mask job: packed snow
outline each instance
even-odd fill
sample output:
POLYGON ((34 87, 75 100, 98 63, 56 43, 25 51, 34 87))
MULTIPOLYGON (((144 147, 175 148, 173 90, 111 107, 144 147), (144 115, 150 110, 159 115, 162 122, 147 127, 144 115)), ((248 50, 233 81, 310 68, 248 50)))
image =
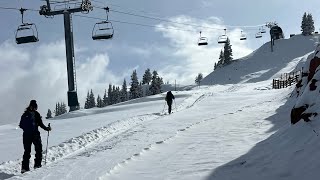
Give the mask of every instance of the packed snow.
MULTIPOLYGON (((297 100, 292 94, 295 90, 294 86, 283 89, 271 89, 272 78, 277 78, 283 73, 287 73, 298 70, 305 66, 315 48, 318 36, 295 36, 291 38, 276 41, 275 52, 271 53, 267 43, 247 57, 237 60, 230 65, 213 72, 204 79, 204 85, 183 91, 172 91, 176 98, 173 107, 173 114, 167 114, 167 107, 164 100, 165 93, 153 96, 146 97, 99 109, 82 110, 44 121, 45 125, 50 122, 53 129, 50 133, 46 165, 39 169, 20 174, 21 161, 23 152, 22 139, 22 131, 14 124, 0 126, 0 179, 109 179, 115 180, 138 179, 210 179, 221 180, 240 179, 253 180, 288 179, 292 180, 305 179, 316 179, 320 176, 318 156, 320 158, 319 145, 320 121, 316 118, 306 124, 303 120, 292 126, 290 122, 290 112, 297 100)), ((46 146, 47 132, 41 130, 44 151, 46 146)), ((32 156, 30 167, 33 167, 32 156)))

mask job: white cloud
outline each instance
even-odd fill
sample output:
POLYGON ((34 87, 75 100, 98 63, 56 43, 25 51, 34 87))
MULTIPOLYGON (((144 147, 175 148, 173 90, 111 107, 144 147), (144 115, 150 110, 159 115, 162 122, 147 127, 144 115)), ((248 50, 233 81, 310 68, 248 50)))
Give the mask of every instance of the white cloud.
MULTIPOLYGON (((224 25, 222 24, 222 20, 216 17, 209 17, 205 20, 196 19, 186 16, 181 16, 170 19, 172 21, 185 24, 179 24, 167 23, 159 24, 156 30, 162 33, 165 38, 169 39, 169 45, 171 48, 172 59, 176 60, 176 62, 160 69, 159 74, 163 76, 165 81, 174 81, 175 78, 182 84, 190 84, 194 83, 194 79, 199 72, 203 73, 205 75, 213 71, 214 63, 218 61, 218 57, 223 45, 217 43, 218 36, 224 34, 224 25), (200 31, 202 31, 202 35, 208 38, 209 46, 198 46, 197 43, 200 31), (188 31, 174 30, 176 29, 182 29, 188 31), (197 27, 193 26, 197 24, 197 27)), ((253 51, 247 47, 246 43, 240 40, 240 30, 238 29, 228 30, 228 35, 232 45, 234 58, 239 58, 248 54, 253 51)))
MULTIPOLYGON (((67 94, 68 88, 64 41, 60 40, 52 43, 45 44, 41 44, 34 46, 18 46, 8 42, 0 44, 1 63, 0 66, 0 80, 2 83, 0 90, 0 97, 2 101, 0 105, 0 124, 11 123, 18 123, 21 115, 31 99, 37 99, 39 106, 39 110, 44 118, 48 108, 53 109, 58 101, 67 103, 67 94)), ((124 77, 118 77, 111 72, 108 68, 109 62, 109 58, 107 54, 97 54, 92 57, 88 57, 84 60, 77 59, 77 79, 79 102, 83 107, 87 91, 92 88, 96 96, 103 93, 109 83, 118 84, 122 83, 124 77)), ((75 52, 82 52, 85 48, 77 48, 75 52)), ((125 74, 129 72, 122 72, 125 74)))

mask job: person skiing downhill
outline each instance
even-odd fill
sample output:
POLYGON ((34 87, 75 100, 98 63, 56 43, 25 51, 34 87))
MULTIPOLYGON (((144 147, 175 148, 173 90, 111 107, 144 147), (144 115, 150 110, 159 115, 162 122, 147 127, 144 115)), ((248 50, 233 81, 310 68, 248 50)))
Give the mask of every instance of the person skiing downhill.
POLYGON ((39 168, 41 167, 42 155, 42 145, 40 133, 38 129, 38 126, 47 131, 51 131, 51 127, 50 126, 46 127, 43 123, 41 118, 42 118, 37 110, 38 106, 36 100, 31 100, 29 105, 26 109, 21 118, 19 126, 23 131, 23 140, 24 152, 23 156, 21 173, 25 172, 30 171, 29 166, 29 162, 31 150, 32 143, 34 144, 35 148, 35 153, 36 151, 34 162, 34 169, 39 168))
POLYGON ((171 91, 168 91, 165 98, 166 101, 168 106, 168 112, 170 115, 172 108, 172 102, 175 98, 171 91))

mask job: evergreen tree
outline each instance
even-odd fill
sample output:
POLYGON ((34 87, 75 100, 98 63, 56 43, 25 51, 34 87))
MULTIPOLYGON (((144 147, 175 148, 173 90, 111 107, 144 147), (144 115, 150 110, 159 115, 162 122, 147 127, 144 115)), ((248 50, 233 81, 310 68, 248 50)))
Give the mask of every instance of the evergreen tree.
POLYGON ((54 111, 56 117, 57 115, 58 117, 58 110, 59 112, 58 108, 59 110, 58 103, 56 103, 56 107, 54 111))
POLYGON ((85 109, 89 109, 90 107, 90 95, 88 90, 87 97, 85 103, 84 109, 85 107, 85 109))
POLYGON ((67 111, 66 104, 63 102, 59 103, 61 104, 60 107, 60 115, 63 114, 67 113, 67 111))
POLYGON ((121 94, 120 87, 117 86, 116 89, 116 103, 120 103, 121 101, 121 94))
POLYGON ((157 71, 154 70, 152 74, 153 74, 151 84, 149 88, 150 94, 153 95, 161 93, 161 86, 163 83, 163 82, 162 78, 159 78, 158 75, 157 71))
POLYGON ((196 77, 195 79, 195 83, 198 84, 199 87, 201 82, 203 78, 203 77, 202 73, 199 73, 196 77))
POLYGON ((128 100, 127 93, 127 87, 126 80, 124 79, 122 87, 121 92, 120 98, 121 102, 127 101, 128 100))
POLYGON ((113 100, 112 93, 112 86, 113 85, 109 84, 108 93, 108 105, 112 105, 112 98, 113 100))
POLYGON ((308 14, 307 16, 307 20, 308 24, 307 22, 308 35, 311 35, 314 31, 315 30, 314 23, 313 19, 312 14, 308 14))
POLYGON ((49 108, 47 114, 46 119, 48 119, 52 118, 52 114, 50 109, 49 108))
POLYGON ((229 38, 228 38, 224 46, 224 54, 223 52, 224 56, 223 55, 224 59, 223 65, 228 64, 230 64, 233 59, 232 57, 233 55, 231 46, 229 38))
POLYGON ((92 89, 91 90, 89 98, 89 108, 97 107, 96 106, 96 104, 94 95, 92 89))
POLYGON ((222 66, 224 63, 224 54, 223 50, 220 51, 219 60, 217 66, 218 67, 222 67, 222 66))
POLYGON ((148 84, 149 86, 149 84, 152 79, 152 75, 150 69, 148 68, 145 72, 144 76, 143 74, 142 84, 148 84))
POLYGON ((307 33, 307 13, 305 12, 302 18, 301 27, 302 35, 306 35, 305 36, 309 33, 307 33))
POLYGON ((143 97, 143 93, 142 82, 140 82, 138 88, 138 95, 139 97, 143 97))
POLYGON ((215 61, 214 66, 214 71, 217 67, 217 63, 215 61))
POLYGON ((106 91, 106 89, 103 97, 103 107, 107 106, 108 104, 108 99, 106 91))
POLYGON ((139 98, 138 88, 139 84, 138 78, 137 75, 136 70, 134 70, 131 76, 131 82, 130 86, 131 84, 130 91, 130 99, 134 99, 139 98))
POLYGON ((103 107, 103 102, 101 98, 100 99, 100 95, 98 95, 97 100, 97 107, 99 108, 103 107))
POLYGON ((113 85, 112 90, 112 104, 116 104, 117 102, 116 101, 117 97, 115 96, 117 96, 116 89, 115 85, 113 85))
POLYGON ((62 114, 61 111, 61 105, 58 101, 58 105, 57 116, 58 116, 62 114))

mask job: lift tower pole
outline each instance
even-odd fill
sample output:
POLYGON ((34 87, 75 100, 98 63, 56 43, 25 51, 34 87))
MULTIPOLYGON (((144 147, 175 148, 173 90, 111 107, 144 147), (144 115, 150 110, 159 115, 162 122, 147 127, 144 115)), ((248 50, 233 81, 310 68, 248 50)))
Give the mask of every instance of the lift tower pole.
POLYGON ((49 16, 62 15, 63 13, 64 17, 64 27, 65 35, 66 57, 67 66, 68 84, 68 106, 70 107, 70 111, 73 111, 78 109, 79 105, 76 86, 76 77, 75 62, 74 49, 73 32, 72 28, 71 15, 72 13, 83 12, 88 12, 93 9, 92 8, 90 0, 82 0, 80 7, 76 8, 66 8, 62 10, 52 11, 51 10, 50 4, 50 0, 46 0, 47 4, 40 7, 41 8, 39 12, 40 15, 49 16))

